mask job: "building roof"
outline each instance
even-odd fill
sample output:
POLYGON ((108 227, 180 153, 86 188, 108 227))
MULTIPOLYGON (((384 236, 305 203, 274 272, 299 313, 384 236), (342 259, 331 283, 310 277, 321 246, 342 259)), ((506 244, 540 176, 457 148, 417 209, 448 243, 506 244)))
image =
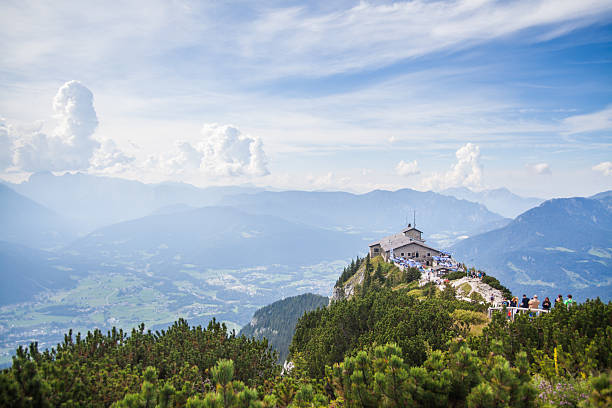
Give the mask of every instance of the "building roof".
POLYGON ((416 240, 412 238, 405 235, 403 230, 402 232, 386 237, 380 240, 369 245, 371 247, 376 245, 380 245, 384 251, 388 251, 407 245, 411 244, 415 244, 425 248, 439 252, 440 251, 427 245, 422 241, 416 240))
POLYGON ((418 232, 422 233, 422 231, 418 230, 415 226, 411 226, 409 223, 408 227, 407 227, 400 232, 405 233, 412 230, 416 230, 418 232))

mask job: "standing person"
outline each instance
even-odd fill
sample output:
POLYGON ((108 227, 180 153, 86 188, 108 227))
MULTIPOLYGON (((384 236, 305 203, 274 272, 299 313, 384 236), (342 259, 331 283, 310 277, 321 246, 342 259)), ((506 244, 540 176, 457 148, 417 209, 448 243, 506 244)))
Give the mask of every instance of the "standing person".
POLYGON ((542 303, 542 309, 546 310, 550 310, 551 306, 551 302, 549 298, 550 297, 546 297, 544 301, 542 303))
POLYGON ((568 293, 567 298, 564 303, 567 306, 571 306, 575 304, 575 302, 572 298, 572 295, 568 293))
POLYGON ((555 300, 555 306, 559 305, 564 304, 563 298, 561 294, 559 294, 557 298, 555 300))
POLYGON ((522 302, 520 307, 523 308, 529 308, 529 299, 525 296, 527 295, 523 294, 522 302))
MULTIPOLYGON (((531 310, 538 309, 540 303, 537 295, 534 295, 532 299, 530 300, 529 300, 528 304, 530 311, 529 315, 530 315, 531 318, 533 316, 533 312, 532 314, 531 310)), ((538 311, 534 313, 537 317, 539 315, 539 311, 538 311)))
POLYGON ((532 299, 528 301, 528 305, 530 309, 538 309, 540 304, 540 302, 537 295, 534 295, 532 299))
POLYGON ((518 305, 518 299, 515 295, 511 300, 510 303, 510 307, 517 307, 518 305))

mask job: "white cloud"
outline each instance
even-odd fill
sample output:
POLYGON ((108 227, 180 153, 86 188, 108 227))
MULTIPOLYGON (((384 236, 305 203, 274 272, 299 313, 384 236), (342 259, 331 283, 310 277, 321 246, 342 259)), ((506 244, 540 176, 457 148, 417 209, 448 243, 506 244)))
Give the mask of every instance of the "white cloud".
POLYGON ((8 126, 3 118, 0 118, 0 170, 6 169, 6 168, 11 166, 13 161, 13 141, 8 126))
POLYGON ((271 62, 270 71, 279 74, 325 75, 387 65, 397 61, 450 49, 464 48, 514 34, 528 29, 537 30, 538 36, 530 35, 531 40, 549 40, 589 24, 600 18, 612 9, 610 2, 606 0, 597 0, 581 2, 573 0, 519 0, 511 2, 479 0, 475 1, 461 1, 431 2, 423 0, 414 0, 386 4, 372 3, 363 1, 351 8, 331 11, 325 14, 310 14, 307 7, 293 7, 268 11, 250 27, 246 27, 243 36, 238 39, 243 58, 271 62))
POLYGON ((599 172, 606 176, 611 176, 612 174, 612 162, 608 161, 604 162, 602 162, 592 167, 592 170, 599 172))
POLYGON ((136 160, 135 158, 127 155, 117 147, 114 141, 107 139, 102 142, 100 148, 95 151, 93 157, 91 158, 90 165, 93 170, 103 170, 107 172, 120 172, 136 160))
POLYGON ((180 140, 175 142, 177 152, 168 161, 168 167, 175 173, 182 173, 199 169, 203 157, 203 153, 192 146, 189 142, 180 140))
POLYGON ((58 121, 51 135, 42 132, 43 124, 39 123, 17 129, 0 120, 0 168, 5 169, 13 164, 16 170, 26 172, 49 171, 85 170, 101 171, 107 169, 114 172, 125 169, 134 159, 119 150, 114 141, 107 139, 101 142, 93 136, 99 124, 93 101, 93 93, 80 82, 72 80, 60 87, 53 100, 54 118, 58 121))
POLYGON ((420 173, 420 170, 419 170, 417 161, 415 160, 411 162, 404 162, 402 159, 397 165, 395 168, 397 174, 401 176, 407 176, 416 175, 420 173))
POLYGON ((64 84, 58 91, 53 102, 53 107, 58 124, 54 131, 53 135, 49 136, 39 131, 21 136, 16 142, 15 163, 20 169, 27 171, 40 171, 47 170, 54 171, 87 169, 90 165, 90 160, 94 152, 100 145, 98 141, 93 138, 93 134, 98 124, 98 120, 93 104, 93 95, 89 89, 77 81, 71 81, 64 84))
POLYGON ((448 172, 442 174, 436 173, 429 177, 423 180, 423 186, 430 189, 439 190, 454 187, 459 187, 480 188, 482 183, 482 167, 480 163, 480 150, 478 146, 471 143, 467 143, 456 151, 457 162, 451 168, 448 172))
POLYGON ((569 134, 581 133, 604 130, 608 130, 612 129, 612 104, 604 109, 593 113, 573 116, 564 119, 563 121, 564 133, 569 134))
POLYGON ((552 174, 549 163, 536 163, 534 164, 530 164, 526 165, 527 168, 531 173, 539 175, 548 175, 552 174))
POLYGON ((310 187, 319 190, 339 190, 346 191, 350 189, 351 182, 351 178, 346 176, 339 176, 332 172, 325 173, 327 174, 317 176, 311 175, 308 176, 306 181, 310 187))
POLYGON ((267 167, 267 158, 264 152, 261 139, 242 134, 237 128, 230 125, 205 124, 202 129, 203 141, 196 147, 203 155, 202 162, 200 167, 213 174, 221 176, 239 176, 243 175, 256 176, 263 176, 269 174, 267 167))
POLYGON ((529 30, 528 41, 543 41, 558 37, 570 31, 608 19, 612 6, 608 0, 518 0, 510 2, 499 0, 404 1, 392 2, 337 2, 340 7, 325 7, 325 12, 312 12, 311 6, 276 8, 270 5, 244 4, 237 13, 234 2, 191 2, 184 4, 151 0, 144 6, 142 1, 125 1, 120 12, 97 2, 85 1, 83 7, 75 8, 71 2, 54 2, 52 6, 35 2, 5 3, 0 10, 0 23, 7 28, 0 38, 3 56, 0 66, 5 69, 21 69, 33 75, 43 67, 54 66, 55 71, 96 72, 102 75, 119 72, 137 72, 144 79, 142 61, 154 62, 158 56, 177 55, 172 51, 189 49, 198 61, 200 70, 241 71, 248 66, 249 74, 244 79, 265 76, 269 77, 300 74, 318 76, 360 69, 371 69, 406 59, 447 50, 457 50, 529 30), (227 31, 222 28, 238 25, 240 30, 227 31), (215 67, 200 63, 207 60, 215 60, 215 67), (67 24, 67 21, 86 21, 88 24, 67 24), (245 22, 244 15, 256 16, 245 22), (110 60, 116 63, 101 66, 110 60))
POLYGON ((261 139, 244 134, 237 128, 231 125, 214 124, 204 124, 201 131, 202 140, 195 144, 185 141, 177 141, 175 153, 161 158, 151 158, 147 161, 154 166, 161 165, 172 173, 183 173, 193 171, 200 171, 207 175, 216 177, 261 176, 268 175, 267 160, 261 139))

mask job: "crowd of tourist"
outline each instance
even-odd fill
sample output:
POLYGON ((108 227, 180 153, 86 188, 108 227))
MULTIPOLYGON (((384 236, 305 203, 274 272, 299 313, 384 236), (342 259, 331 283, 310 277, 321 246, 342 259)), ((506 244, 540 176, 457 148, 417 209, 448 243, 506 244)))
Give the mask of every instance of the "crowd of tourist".
MULTIPOLYGON (((534 295, 532 298, 528 298, 524 293, 520 301, 516 296, 509 300, 504 300, 500 306, 508 308, 508 319, 512 318, 517 311, 529 310, 530 316, 539 314, 542 310, 547 312, 554 306, 548 296, 542 302, 538 299, 538 295, 534 295)), ((554 305, 556 307, 562 305, 568 307, 577 304, 573 299, 571 294, 568 294, 565 301, 560 293, 555 300, 554 305)))
MULTIPOLYGON (((540 304, 540 300, 538 299, 538 295, 534 295, 530 300, 524 293, 520 303, 516 296, 509 300, 504 300, 501 306, 512 307, 518 307, 526 309, 537 309, 550 310, 553 305, 548 296, 540 304)), ((567 294, 567 299, 564 300, 562 295, 560 293, 555 300, 554 306, 561 304, 566 306, 570 306, 575 304, 571 294, 567 294)))

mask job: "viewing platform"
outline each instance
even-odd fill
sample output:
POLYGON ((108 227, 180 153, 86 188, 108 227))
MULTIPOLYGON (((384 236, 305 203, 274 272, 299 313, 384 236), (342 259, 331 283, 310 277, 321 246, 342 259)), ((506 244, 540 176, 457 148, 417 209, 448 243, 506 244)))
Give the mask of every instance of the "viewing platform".
POLYGON ((498 306, 494 307, 488 307, 488 317, 491 318, 494 311, 501 311, 506 310, 507 315, 512 321, 517 314, 522 313, 526 313, 533 314, 536 316, 540 315, 540 313, 549 313, 551 309, 545 310, 547 309, 536 309, 517 307, 509 307, 498 306))

